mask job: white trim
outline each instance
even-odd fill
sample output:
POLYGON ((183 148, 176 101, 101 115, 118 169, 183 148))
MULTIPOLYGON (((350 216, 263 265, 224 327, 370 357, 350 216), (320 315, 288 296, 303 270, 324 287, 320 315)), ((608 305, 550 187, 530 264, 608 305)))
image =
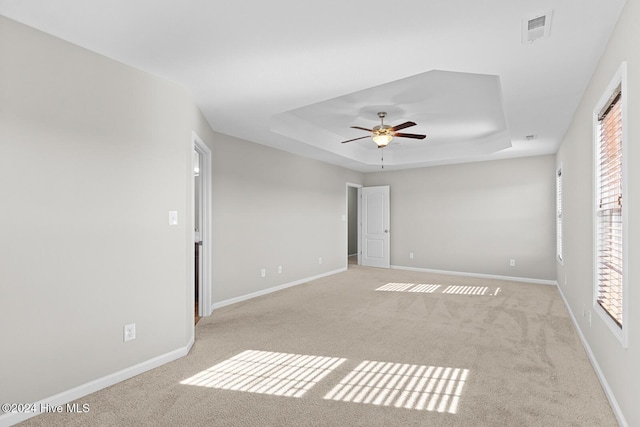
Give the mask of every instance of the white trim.
POLYGON ((607 381, 605 376, 600 367, 597 360, 588 343, 584 335, 576 318, 573 313, 561 287, 557 287, 562 298, 583 346, 594 369, 612 409, 620 426, 624 427, 628 427, 628 424, 612 390, 607 381))
POLYGON ((627 95, 628 91, 627 80, 627 62, 623 61, 593 110, 593 148, 592 207, 593 270, 592 285, 592 307, 620 343, 623 349, 628 347, 629 310, 628 279, 629 275, 625 270, 629 267, 628 244, 629 221, 628 208, 629 204, 627 172, 628 168, 628 144, 627 95), (622 310, 622 327, 613 321, 607 312, 597 303, 598 283, 598 254, 597 229, 598 225, 596 219, 596 202, 598 159, 597 149, 599 145, 598 118, 605 104, 609 102, 618 85, 621 86, 622 143, 622 241, 623 251, 622 258, 623 271, 622 310))
POLYGON ((362 230, 362 190, 363 186, 357 187, 357 234, 358 244, 357 261, 357 265, 362 265, 362 243, 361 245, 363 231, 362 230))
POLYGON ((561 267, 564 263, 563 257, 564 247, 564 217, 563 219, 564 211, 564 180, 562 176, 564 174, 562 161, 556 169, 556 243, 556 260, 561 267), (558 225, 562 228, 558 231, 558 225))
POLYGON ((528 283, 558 286, 558 282, 555 280, 550 280, 529 278, 506 276, 485 274, 477 273, 461 272, 441 270, 421 268, 391 265, 391 269, 403 270, 420 272, 452 275, 469 277, 491 279, 522 282, 528 283))
POLYGON ((7 413, 0 416, 0 427, 10 426, 26 420, 40 414, 41 405, 63 405, 93 393, 141 374, 178 359, 187 355, 194 343, 194 339, 192 336, 189 341, 185 346, 116 372, 46 398, 34 403, 35 412, 25 413, 7 413))
POLYGON ((215 303, 212 305, 212 309, 216 309, 244 301, 261 296, 275 292, 291 287, 306 283, 315 280, 342 272, 347 271, 347 267, 343 267, 335 270, 291 282, 241 296, 232 298, 215 303))
MULTIPOLYGON (((212 190, 211 186, 212 174, 212 153, 209 148, 195 132, 192 132, 192 150, 197 151, 200 155, 202 167, 200 173, 200 181, 202 197, 201 201, 203 214, 201 219, 202 227, 201 233, 203 244, 200 248, 200 257, 202 264, 202 276, 200 281, 199 300, 199 312, 201 316, 209 316, 213 309, 211 304, 213 288, 212 283, 212 249, 213 245, 212 234, 212 190)), ((190 247, 192 270, 194 264, 193 243, 190 247)), ((190 235, 193 235, 194 225, 192 216, 192 221, 190 235)), ((194 206, 193 193, 193 188, 191 189, 192 197, 191 206, 194 206)), ((196 277, 192 276, 191 287, 196 277)), ((193 297, 190 302, 193 304, 193 297)))

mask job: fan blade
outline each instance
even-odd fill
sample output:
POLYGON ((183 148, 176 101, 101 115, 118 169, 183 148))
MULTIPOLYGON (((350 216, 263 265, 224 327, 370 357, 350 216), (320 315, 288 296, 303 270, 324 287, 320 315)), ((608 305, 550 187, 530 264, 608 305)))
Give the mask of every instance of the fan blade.
POLYGON ((374 132, 373 131, 372 129, 369 129, 357 126, 351 126, 351 128, 356 129, 362 130, 370 132, 374 132))
POLYGON ((417 123, 409 121, 399 125, 391 127, 390 129, 392 132, 403 129, 413 126, 417 125, 415 124, 417 123))
POLYGON ((344 141, 341 143, 346 143, 362 139, 368 138, 372 137, 368 135, 367 136, 356 138, 344 141))
POLYGON ((425 135, 416 134, 400 133, 395 133, 394 136, 395 137, 411 138, 416 139, 423 139, 427 136, 425 135))

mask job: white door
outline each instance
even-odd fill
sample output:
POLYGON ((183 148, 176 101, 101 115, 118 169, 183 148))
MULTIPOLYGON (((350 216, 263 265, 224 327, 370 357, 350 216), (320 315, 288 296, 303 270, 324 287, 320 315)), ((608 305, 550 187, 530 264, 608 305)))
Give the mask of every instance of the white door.
POLYGON ((362 213, 362 265, 367 266, 385 268, 390 268, 390 239, 389 226, 390 222, 389 207, 389 186, 377 186, 375 187, 364 187, 361 189, 362 213))

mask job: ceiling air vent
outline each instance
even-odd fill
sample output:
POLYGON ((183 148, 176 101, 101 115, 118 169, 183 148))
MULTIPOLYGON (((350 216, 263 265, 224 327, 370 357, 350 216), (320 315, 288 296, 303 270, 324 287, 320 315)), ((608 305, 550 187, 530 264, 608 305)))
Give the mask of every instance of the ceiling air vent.
POLYGON ((548 37, 550 29, 551 19, 551 11, 540 15, 538 15, 528 18, 522 20, 522 43, 525 44, 531 43, 536 40, 544 37, 548 37))

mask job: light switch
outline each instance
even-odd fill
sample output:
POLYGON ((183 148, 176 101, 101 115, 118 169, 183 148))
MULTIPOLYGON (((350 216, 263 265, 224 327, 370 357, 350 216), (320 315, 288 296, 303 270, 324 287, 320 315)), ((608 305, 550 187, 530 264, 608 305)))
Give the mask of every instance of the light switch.
POLYGON ((176 211, 169 211, 169 225, 177 225, 178 223, 178 212, 176 211))

